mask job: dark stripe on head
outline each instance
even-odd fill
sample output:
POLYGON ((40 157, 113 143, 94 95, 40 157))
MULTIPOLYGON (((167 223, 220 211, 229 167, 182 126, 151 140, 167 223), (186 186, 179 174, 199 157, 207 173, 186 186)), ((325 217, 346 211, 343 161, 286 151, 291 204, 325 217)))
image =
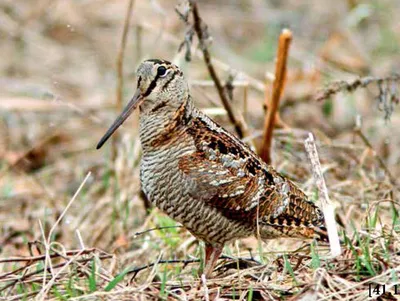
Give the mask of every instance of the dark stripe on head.
POLYGON ((150 59, 146 61, 152 62, 157 64, 161 64, 172 65, 172 63, 168 61, 164 60, 156 59, 150 59))
MULTIPOLYGON (((157 80, 158 80, 160 76, 157 74, 151 83, 146 91, 143 95, 145 97, 149 95, 157 85, 157 80)), ((148 62, 151 62, 156 64, 169 66, 174 65, 170 62, 165 60, 155 59, 149 59, 148 62)), ((175 75, 175 71, 174 74, 171 79, 165 84, 168 85, 171 80, 172 82, 172 80, 175 75)))
POLYGON ((173 73, 171 77, 165 84, 163 88, 163 90, 167 89, 169 84, 172 82, 176 75, 176 71, 174 70, 172 71, 173 73))
POLYGON ((157 81, 159 77, 158 73, 156 76, 150 84, 148 88, 144 94, 142 95, 145 97, 149 95, 156 86, 157 85, 157 81))

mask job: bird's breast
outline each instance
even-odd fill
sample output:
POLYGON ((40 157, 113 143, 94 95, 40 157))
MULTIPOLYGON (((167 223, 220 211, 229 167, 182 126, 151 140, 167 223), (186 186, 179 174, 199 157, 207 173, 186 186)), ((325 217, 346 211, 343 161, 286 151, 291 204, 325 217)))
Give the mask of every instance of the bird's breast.
POLYGON ((153 204, 166 213, 172 218, 181 223, 197 237, 214 244, 222 244, 238 236, 248 236, 250 232, 244 226, 238 225, 224 216, 214 207, 207 204, 201 197, 207 191, 198 191, 197 197, 193 194, 196 184, 185 175, 179 168, 179 160, 183 157, 187 156, 196 151, 193 141, 182 136, 180 140, 176 143, 172 141, 168 144, 156 148, 150 147, 144 147, 141 165, 141 178, 142 188, 148 198, 153 204))
POLYGON ((192 140, 184 131, 177 131, 170 137, 165 136, 165 132, 154 136, 153 140, 149 140, 144 143, 142 141, 143 153, 141 163, 141 182, 143 190, 146 194, 150 201, 158 207, 169 214, 167 207, 172 206, 180 206, 183 199, 188 197, 188 193, 191 183, 186 180, 179 168, 179 160, 183 157, 195 152, 195 146, 192 140))

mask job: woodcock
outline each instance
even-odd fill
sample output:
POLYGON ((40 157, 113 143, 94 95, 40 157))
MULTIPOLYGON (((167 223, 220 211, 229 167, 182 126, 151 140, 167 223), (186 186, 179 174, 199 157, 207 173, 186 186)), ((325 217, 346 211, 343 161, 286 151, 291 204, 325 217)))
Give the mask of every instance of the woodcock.
POLYGON ((98 150, 136 108, 140 108, 140 138, 143 150, 141 162, 140 177, 143 191, 149 200, 172 218, 181 223, 196 237, 204 241, 206 246, 204 274, 210 275, 222 251, 224 244, 235 239, 258 235, 264 240, 280 237, 328 239, 323 216, 321 212, 296 185, 269 166, 246 145, 233 135, 225 130, 195 107, 186 81, 181 70, 176 65, 164 60, 153 59, 142 62, 137 71, 137 91, 124 110, 97 145, 98 150))

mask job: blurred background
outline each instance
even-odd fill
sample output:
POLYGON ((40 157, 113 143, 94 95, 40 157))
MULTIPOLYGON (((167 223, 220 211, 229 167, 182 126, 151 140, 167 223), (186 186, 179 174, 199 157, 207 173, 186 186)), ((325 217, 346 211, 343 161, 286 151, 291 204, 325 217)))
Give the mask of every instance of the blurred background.
MULTIPOLYGON (((121 254, 117 266, 155 260, 162 249, 165 256, 185 257, 187 253, 196 255, 198 251, 193 238, 181 228, 175 228, 137 237, 135 233, 151 227, 176 225, 157 210, 149 210, 140 193, 138 166, 140 158, 140 146, 137 134, 137 113, 119 130, 120 141, 113 155, 111 143, 99 151, 95 151, 96 144, 118 113, 116 68, 128 2, 119 0, 0 0, 0 257, 29 255, 27 241, 43 240, 38 221, 42 221, 47 234, 90 170, 91 176, 54 233, 54 238, 67 248, 78 249, 82 244, 121 254)), ((310 130, 316 135, 327 182, 333 202, 344 220, 351 218, 359 226, 368 202, 387 198, 390 187, 387 175, 375 155, 381 159, 394 178, 400 177, 400 113, 395 98, 389 103, 382 101, 378 85, 372 84, 353 93, 340 93, 322 101, 315 100, 318 91, 334 81, 343 80, 350 81, 363 76, 387 77, 400 69, 400 0, 285 1, 235 0, 231 1, 198 1, 199 9, 210 35, 209 47, 221 80, 234 79, 233 103, 243 113, 255 145, 259 144, 265 115, 264 100, 269 97, 279 34, 284 27, 293 32, 286 87, 280 106, 280 115, 288 128, 275 131, 273 165, 300 185, 308 194, 313 192, 312 175, 302 141, 310 130), (361 128, 373 148, 368 147, 354 132, 357 116, 362 119, 361 128)), ((136 86, 135 69, 142 60, 149 58, 164 58, 182 66, 197 105, 228 129, 232 130, 194 39, 191 62, 185 61, 185 49, 178 51, 187 31, 187 26, 175 11, 176 6, 181 9, 179 0, 151 1, 135 0, 133 6, 123 63, 123 102, 128 102, 136 86)), ((385 89, 398 96, 399 83, 387 83, 385 89)), ((256 246, 254 241, 244 241, 246 248, 256 246)))

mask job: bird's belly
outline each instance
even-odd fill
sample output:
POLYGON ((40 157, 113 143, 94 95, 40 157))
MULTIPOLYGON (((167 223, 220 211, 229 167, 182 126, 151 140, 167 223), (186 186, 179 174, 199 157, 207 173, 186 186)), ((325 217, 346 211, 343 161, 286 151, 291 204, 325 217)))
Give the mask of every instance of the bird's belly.
MULTIPOLYGON (((166 213, 172 218, 182 224, 195 236, 211 244, 222 244, 231 240, 252 235, 251 228, 246 224, 231 220, 222 215, 215 207, 211 207, 202 199, 198 198, 194 195, 188 193, 192 190, 190 185, 193 185, 179 169, 179 157, 175 156, 177 152, 171 148, 161 157, 160 153, 154 154, 143 154, 141 165, 141 178, 142 188, 148 198, 153 204, 166 213)), ((201 196, 203 192, 199 191, 197 195, 201 196)))

